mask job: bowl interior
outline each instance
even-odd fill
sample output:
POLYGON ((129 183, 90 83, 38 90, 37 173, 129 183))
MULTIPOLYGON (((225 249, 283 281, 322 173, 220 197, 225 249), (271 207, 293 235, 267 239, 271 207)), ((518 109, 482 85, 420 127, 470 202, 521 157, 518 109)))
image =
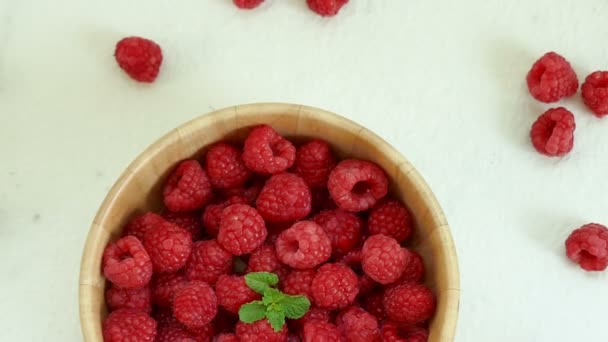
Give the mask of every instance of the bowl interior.
POLYGON ((185 158, 200 157, 211 143, 224 139, 242 141, 251 126, 263 123, 269 124, 282 134, 295 139, 320 138, 329 141, 337 155, 342 158, 346 156, 371 160, 382 166, 390 178, 391 194, 405 203, 415 217, 416 227, 414 235, 407 244, 423 255, 427 269, 426 283, 436 292, 438 300, 437 312, 430 326, 430 341, 452 341, 456 324, 459 296, 459 278, 456 253, 446 220, 430 189, 410 163, 383 140, 366 129, 344 118, 316 108, 287 104, 253 104, 223 109, 195 119, 171 131, 151 146, 129 165, 106 197, 91 227, 82 258, 80 278, 80 313, 83 333, 86 341, 101 341, 101 321, 106 313, 104 293, 106 283, 101 271, 101 257, 106 244, 120 235, 123 225, 136 213, 149 210, 159 210, 162 206, 161 187, 165 178, 177 162, 185 158))

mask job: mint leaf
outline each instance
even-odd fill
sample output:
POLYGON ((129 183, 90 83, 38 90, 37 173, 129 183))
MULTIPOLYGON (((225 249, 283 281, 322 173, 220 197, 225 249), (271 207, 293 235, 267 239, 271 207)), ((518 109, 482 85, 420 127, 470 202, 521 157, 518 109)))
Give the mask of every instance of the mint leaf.
POLYGON ((277 285, 279 280, 277 275, 273 273, 265 272, 253 272, 245 275, 245 279, 247 286, 257 293, 262 294, 269 288, 273 286, 277 285))
POLYGON ((285 324, 285 314, 281 306, 276 304, 271 304, 273 305, 268 306, 266 312, 266 316, 270 324, 275 332, 280 332, 285 324))
POLYGON ((281 299, 280 304, 282 307, 286 317, 290 319, 298 319, 305 315, 309 308, 311 304, 307 297, 303 296, 298 296, 282 295, 285 296, 281 299))
POLYGON ((264 291, 262 300, 264 304, 266 306, 270 305, 274 303, 278 303, 282 300, 284 299, 285 295, 278 290, 273 288, 268 287, 265 291, 264 291))
POLYGON ((266 307, 262 301, 255 301, 242 305, 239 311, 239 319, 246 323, 252 323, 262 319, 266 316, 266 307))

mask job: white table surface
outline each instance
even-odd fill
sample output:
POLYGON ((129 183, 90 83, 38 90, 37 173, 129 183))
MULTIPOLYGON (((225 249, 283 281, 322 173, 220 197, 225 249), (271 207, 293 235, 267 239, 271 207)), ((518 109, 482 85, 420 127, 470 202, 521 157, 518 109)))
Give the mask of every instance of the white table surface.
POLYGON ((529 126, 547 106, 528 97, 523 78, 534 60, 547 50, 559 51, 571 61, 581 80, 591 71, 608 67, 608 4, 605 0, 569 1, 488 0, 462 1, 383 0, 352 0, 336 18, 324 19, 307 10, 304 0, 271 0, 253 12, 238 11, 229 0, 146 1, 0 0, 0 10, 0 306, 0 341, 81 341, 77 307, 77 288, 80 256, 88 227, 104 195, 128 163, 161 134, 189 119, 214 109, 250 102, 271 101, 292 102, 321 107, 354 119, 387 139, 415 165, 434 190, 449 219, 460 259, 462 294, 457 341, 607 341, 608 273, 589 275, 565 259, 563 242, 572 229, 590 221, 608 223, 608 118, 599 121, 584 108, 578 95, 562 103, 575 113, 577 124, 575 148, 565 159, 543 158, 532 149, 528 138, 529 126), (141 35, 156 40, 163 48, 165 60, 155 85, 141 85, 121 73, 112 57, 115 42, 126 35, 141 35))

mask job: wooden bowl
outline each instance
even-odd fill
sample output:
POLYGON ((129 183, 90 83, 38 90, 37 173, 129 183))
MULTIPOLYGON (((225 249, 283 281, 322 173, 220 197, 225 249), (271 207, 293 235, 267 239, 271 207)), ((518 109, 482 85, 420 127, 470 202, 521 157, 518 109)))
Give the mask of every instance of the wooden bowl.
POLYGON ((129 165, 107 195, 92 224, 85 245, 81 263, 79 293, 80 319, 85 341, 102 341, 101 323, 106 314, 104 295, 106 282, 101 272, 101 261, 103 250, 108 242, 119 237, 123 226, 135 212, 146 210, 156 210, 161 208, 161 186, 169 171, 182 159, 201 156, 208 145, 221 139, 243 140, 249 127, 266 122, 283 135, 293 138, 321 138, 329 141, 339 158, 350 156, 374 161, 386 170, 389 177, 392 195, 404 201, 415 217, 416 225, 415 233, 408 246, 412 247, 424 257, 427 270, 426 282, 436 293, 438 301, 437 312, 430 326, 430 341, 453 341, 457 319, 460 293, 457 257, 447 221, 431 190, 411 164, 397 151, 382 139, 362 126, 337 115, 320 109, 298 105, 269 103, 265 104, 252 104, 227 108, 197 118, 171 131, 148 148, 129 165))

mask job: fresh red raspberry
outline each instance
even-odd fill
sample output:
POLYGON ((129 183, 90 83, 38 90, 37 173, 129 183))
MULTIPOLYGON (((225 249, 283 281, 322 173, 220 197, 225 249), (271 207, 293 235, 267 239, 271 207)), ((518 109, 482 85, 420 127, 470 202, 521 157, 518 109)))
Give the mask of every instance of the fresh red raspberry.
POLYGON ((274 244, 267 243, 262 245, 253 252, 250 257, 248 262, 247 273, 252 272, 273 272, 278 269, 281 265, 276 253, 274 244))
POLYGON ((608 230, 605 226, 595 223, 591 223, 585 225, 580 228, 573 231, 567 239, 565 243, 567 256, 573 261, 579 264, 581 268, 587 271, 604 271, 608 266, 608 230))
POLYGON ((245 166, 242 160, 240 150, 229 144, 221 142, 212 146, 206 154, 206 171, 211 183, 214 188, 233 188, 242 186, 252 174, 245 166))
POLYGON ((186 277, 190 280, 200 280, 212 285, 216 283, 220 275, 230 273, 232 266, 232 255, 218 244, 216 240, 206 240, 197 242, 193 244, 192 252, 185 269, 186 277))
POLYGON ((290 328, 297 332, 301 331, 303 326, 308 323, 316 321, 320 322, 329 323, 331 319, 330 311, 318 307, 313 305, 309 309, 303 317, 297 320, 289 320, 290 328))
POLYGON ((572 113, 563 107, 549 109, 539 117, 532 126, 530 134, 531 140, 534 147, 539 153, 549 156, 563 156, 572 150, 574 142, 574 131, 576 127, 574 117, 572 113))
POLYGON ((386 290, 383 300, 384 309, 389 318, 397 322, 412 324, 424 322, 432 317, 435 311, 436 305, 436 300, 431 290, 422 284, 410 283, 393 286, 386 290))
POLYGON ((153 311, 152 316, 158 324, 156 328, 160 328, 161 326, 172 325, 180 325, 180 324, 175 318, 173 315, 172 310, 171 308, 163 308, 155 307, 153 311))
POLYGON ((203 327, 192 329, 193 328, 188 329, 188 332, 194 337, 197 342, 211 342, 213 337, 215 333, 215 329, 214 324, 210 323, 203 326, 203 327))
POLYGON ((596 71, 588 76, 583 84, 581 89, 584 102, 587 107, 598 117, 602 117, 608 114, 608 71, 596 71))
POLYGON ((283 173, 272 176, 266 183, 258 197, 256 203, 256 207, 264 219, 272 223, 293 222, 303 218, 309 214, 311 210, 311 193, 309 188, 302 178, 296 175, 288 173, 283 173))
POLYGON ((358 275, 359 293, 359 297, 365 296, 372 292, 379 284, 366 274, 360 274, 362 275, 358 275))
POLYGON ((217 340, 216 338, 215 342, 239 342, 239 340, 237 336, 235 334, 231 333, 225 333, 217 336, 217 340))
POLYGON ((177 271, 185 265, 190 255, 192 246, 192 241, 190 233, 184 229, 167 221, 156 226, 147 232, 144 237, 143 244, 151 259, 155 272, 164 273, 168 273, 177 271))
POLYGON ((199 163, 195 160, 183 160, 176 168, 169 177, 164 185, 163 192, 164 202, 168 209, 175 212, 185 211, 189 211, 201 208, 212 198, 211 184, 207 175, 199 163))
POLYGON ((281 262, 291 267, 299 269, 304 269, 316 267, 329 259, 331 255, 331 241, 321 227, 312 221, 299 221, 290 228, 282 232, 277 239, 275 243, 276 251, 278 257, 281 262))
POLYGON ((133 217, 125 226, 123 230, 123 236, 127 236, 131 235, 136 237, 142 242, 145 234, 145 233, 153 227, 163 222, 165 220, 160 215, 150 212, 149 212, 133 217))
POLYGON ((200 334, 188 331, 185 327, 178 323, 161 325, 159 321, 158 332, 154 341, 155 342, 211 342, 211 337, 204 333, 200 334))
POLYGON ((115 58, 119 66, 133 79, 137 81, 151 83, 156 79, 163 59, 162 51, 159 45, 152 41, 141 37, 125 37, 116 44, 115 53, 115 58))
POLYGON ((161 307, 170 307, 175 293, 177 290, 182 288, 187 282, 185 275, 181 273, 162 273, 160 274, 155 274, 152 279, 150 287, 151 287, 151 297, 154 304, 161 307))
POLYGON ((146 286, 138 289, 123 289, 113 286, 105 292, 106 303, 111 311, 123 308, 134 309, 149 313, 151 312, 150 288, 146 286))
POLYGON ((235 255, 249 254, 263 244, 268 234, 266 229, 264 220, 255 208, 242 204, 235 204, 223 209, 219 232, 217 238, 218 243, 228 251, 235 255))
POLYGON ((294 270, 289 273, 285 278, 282 283, 282 288, 285 293, 293 295, 304 295, 312 301, 312 296, 310 292, 310 287, 315 276, 317 272, 313 269, 305 269, 301 270, 294 270))
POLYGON ((343 337, 350 342, 379 342, 381 332, 378 323, 378 319, 363 309, 357 306, 352 306, 343 310, 337 317, 336 322, 339 331, 341 331, 343 337))
POLYGON ((258 342, 262 341, 267 342, 284 342, 287 340, 288 332, 286 326, 283 326, 282 330, 276 333, 266 319, 262 319, 253 323, 244 323, 240 320, 236 326, 236 334, 238 337, 240 342, 258 342))
POLYGON ((364 244, 361 255, 362 259, 362 267, 364 272, 375 281, 381 284, 389 284, 394 282, 400 278, 406 267, 408 260, 408 255, 407 251, 403 249, 395 239, 381 234, 377 234, 369 237, 364 244))
POLYGON ((103 322, 103 340, 106 342, 127 342, 132 341, 153 342, 157 331, 157 324, 154 319, 144 312, 132 309, 120 309, 111 312, 103 322))
POLYGON ((309 186, 314 188, 319 187, 326 187, 329 174, 336 164, 336 161, 327 142, 317 139, 315 139, 299 147, 296 152, 295 169, 296 167, 297 172, 306 182, 309 186))
POLYGON ((261 296, 248 287, 243 276, 229 275, 221 275, 216 283, 215 288, 218 304, 223 307, 228 311, 232 313, 237 314, 241 306, 244 304, 260 299, 261 296))
POLYGON ((342 6, 346 4, 349 0, 307 0, 307 3, 310 9, 316 13, 322 16, 334 16, 338 13, 342 6))
POLYGON ((407 250, 409 255, 407 264, 402 276, 396 283, 415 282, 415 283, 420 282, 424 279, 425 272, 425 268, 423 260, 421 256, 416 252, 412 250, 407 250))
POLYGON ((356 249, 351 251, 338 261, 342 263, 349 267, 358 274, 359 293, 358 296, 360 297, 365 296, 374 290, 379 283, 376 282, 362 271, 361 262, 361 249, 356 249))
POLYGON ((370 294, 363 299, 361 304, 364 309, 368 312, 373 315, 379 320, 383 320, 386 316, 383 304, 383 299, 384 293, 383 291, 379 291, 370 294))
POLYGON ((252 206, 255 206, 256 201, 267 179, 266 177, 262 177, 258 175, 250 178, 248 182, 244 186, 235 188, 227 189, 221 189, 221 193, 224 198, 230 198, 234 196, 238 196, 247 200, 243 204, 248 204, 252 206))
POLYGON ((207 283, 200 281, 191 281, 176 291, 173 302, 173 312, 176 319, 190 329, 202 328, 213 320, 217 313, 217 298, 212 288, 207 283))
POLYGON ((526 78, 530 94, 539 101, 548 103, 557 101, 562 98, 571 96, 575 94, 578 88, 578 80, 576 75, 570 64, 565 58, 554 52, 548 52, 534 63, 526 78))
POLYGON ((234 195, 223 201, 219 203, 207 205, 203 211, 202 220, 203 226, 208 234, 213 237, 217 237, 219 230, 221 219, 222 213, 225 208, 230 205, 237 204, 250 204, 243 196, 238 195, 234 195))
POLYGON ((374 206, 376 202, 385 196, 388 190, 388 180, 383 170, 372 162, 361 160, 350 159, 341 161, 331 172, 328 181, 328 188, 331 196, 335 203, 342 209, 353 212, 364 211, 374 206))
POLYGON ((371 235, 381 234, 392 237, 400 243, 407 239, 412 233, 413 222, 412 217, 408 210, 399 201, 392 199, 379 202, 374 208, 372 208, 368 217, 368 230, 371 235))
POLYGON ((239 8, 244 9, 252 9, 260 5, 265 0, 233 0, 234 4, 239 8))
POLYGON ((295 159, 296 149, 292 143, 282 137, 271 127, 267 125, 261 125, 252 129, 244 143, 242 158, 246 166, 251 170, 260 174, 275 174, 280 173, 290 168, 294 163, 295 159))
POLYGON ((329 237, 333 248, 334 255, 343 255, 349 252, 358 244, 363 226, 363 221, 354 214, 338 209, 330 211, 323 211, 315 216, 314 220, 318 225, 322 227, 329 237))
POLYGON ((332 200, 327 188, 311 188, 312 203, 311 204, 311 213, 317 213, 323 210, 332 210, 337 208, 336 204, 332 200))
POLYGON ((339 263, 327 263, 319 268, 316 275, 313 280, 310 290, 312 294, 315 303, 320 307, 332 310, 346 307, 353 303, 359 291, 357 275, 351 269, 344 265, 339 263))
POLYGON ((428 338, 428 332, 425 327, 420 326, 416 326, 399 324, 389 320, 385 320, 382 326, 382 341, 389 342, 427 342, 428 338))
POLYGON ((340 332, 334 324, 326 322, 315 321, 304 324, 302 336, 302 342, 342 342, 343 340, 340 332))
POLYGON ((202 237, 202 226, 200 218, 200 213, 194 212, 167 212, 162 215, 166 220, 187 230, 190 234, 192 238, 192 241, 199 241, 202 237))
POLYGON ((108 244, 105 249, 103 255, 103 273, 108 280, 118 287, 126 289, 132 289, 145 287, 149 282, 152 276, 153 268, 151 258, 140 241, 135 236, 126 236, 113 243, 108 244))

